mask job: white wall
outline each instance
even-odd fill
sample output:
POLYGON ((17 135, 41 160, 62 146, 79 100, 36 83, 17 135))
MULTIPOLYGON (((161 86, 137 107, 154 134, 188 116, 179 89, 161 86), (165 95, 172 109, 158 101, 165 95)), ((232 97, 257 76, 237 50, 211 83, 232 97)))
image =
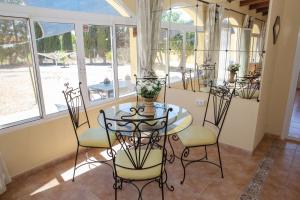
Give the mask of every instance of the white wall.
MULTIPOLYGON (((256 125, 256 121, 258 113, 258 107, 259 103, 255 100, 247 100, 235 97, 233 98, 231 106, 230 106, 223 130, 220 137, 220 142, 246 150, 252 152, 254 148, 254 144, 256 125)), ((204 106, 200 107, 196 105, 196 100, 199 99, 207 100, 207 93, 199 92, 195 92, 177 89, 167 89, 166 102, 182 106, 192 113, 193 117, 193 124, 202 124, 203 118, 204 118, 205 108, 204 106)))
MULTIPOLYGON (((75 152, 76 150, 76 140, 70 118, 68 114, 64 116, 50 121, 43 121, 38 124, 35 123, 26 125, 26 127, 21 127, 10 129, 0 134, 0 151, 5 162, 6 162, 10 175, 13 176, 23 173, 34 168, 42 165, 75 152)), ((118 103, 128 101, 133 101, 136 99, 132 97, 132 98, 125 99, 101 105, 101 106, 94 108, 88 112, 92 128, 99 126, 97 120, 100 109, 110 106, 114 103, 118 103)))
POLYGON ((276 58, 279 45, 273 45, 273 24, 277 16, 282 16, 284 8, 284 1, 271 0, 269 7, 269 14, 267 24, 265 47, 266 47, 266 51, 262 76, 261 87, 260 101, 258 114, 257 121, 256 134, 255 139, 254 148, 258 145, 267 130, 268 107, 270 99, 272 84, 273 80, 274 68, 276 62, 276 58))
POLYGON ((300 0, 273 0, 271 4, 271 9, 270 16, 271 20, 270 29, 268 35, 271 36, 273 24, 277 15, 281 17, 281 31, 276 45, 274 46, 270 41, 272 37, 269 38, 265 64, 265 69, 262 84, 263 82, 262 101, 266 102, 261 107, 261 113, 267 113, 263 120, 265 123, 265 132, 277 135, 283 134, 284 126, 285 113, 287 106, 290 86, 291 84, 296 47, 298 32, 300 25, 300 11, 299 13, 300 4, 300 0))

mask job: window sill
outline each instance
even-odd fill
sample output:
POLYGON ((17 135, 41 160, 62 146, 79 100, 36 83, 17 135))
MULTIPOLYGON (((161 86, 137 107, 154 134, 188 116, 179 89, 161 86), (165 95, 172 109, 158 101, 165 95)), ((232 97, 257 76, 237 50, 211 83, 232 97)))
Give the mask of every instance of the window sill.
MULTIPOLYGON (((0 129, 0 135, 4 134, 8 134, 15 131, 32 126, 38 125, 69 116, 69 114, 67 110, 47 115, 45 118, 37 117, 32 118, 16 122, 6 126, 0 129)), ((91 110, 93 110, 100 107, 105 107, 111 105, 109 104, 114 104, 120 101, 125 101, 130 99, 131 98, 135 97, 135 94, 130 94, 119 98, 111 99, 101 102, 95 102, 90 105, 92 106, 87 107, 87 112, 91 110)))

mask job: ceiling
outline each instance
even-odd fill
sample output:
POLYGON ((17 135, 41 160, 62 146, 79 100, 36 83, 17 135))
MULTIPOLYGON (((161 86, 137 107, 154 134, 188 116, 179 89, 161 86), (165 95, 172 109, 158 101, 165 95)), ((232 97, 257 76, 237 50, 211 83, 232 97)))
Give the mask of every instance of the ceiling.
POLYGON ((269 7, 269 1, 271 0, 240 0, 240 6, 248 6, 249 10, 256 10, 257 13, 262 13, 264 15, 268 15, 269 7))
MULTIPOLYGON (((256 10, 257 13, 260 13, 265 16, 268 15, 269 8, 269 4, 270 0, 240 0, 240 6, 248 6, 249 10, 256 10)), ((233 0, 226 0, 229 2, 235 1, 233 0)))

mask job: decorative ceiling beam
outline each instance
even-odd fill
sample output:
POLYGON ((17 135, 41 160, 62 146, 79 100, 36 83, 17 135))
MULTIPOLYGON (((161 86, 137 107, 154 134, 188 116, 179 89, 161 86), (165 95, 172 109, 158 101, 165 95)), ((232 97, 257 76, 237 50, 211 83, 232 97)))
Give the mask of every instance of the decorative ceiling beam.
POLYGON ((258 3, 250 4, 249 9, 251 9, 249 10, 262 8, 269 7, 269 2, 260 2, 262 3, 258 3))
POLYGON ((269 0, 241 0, 240 2, 240 6, 246 6, 256 3, 260 3, 269 2, 269 0))
POLYGON ((269 8, 267 7, 262 7, 264 8, 260 8, 256 9, 256 13, 263 12, 261 13, 268 12, 269 8))

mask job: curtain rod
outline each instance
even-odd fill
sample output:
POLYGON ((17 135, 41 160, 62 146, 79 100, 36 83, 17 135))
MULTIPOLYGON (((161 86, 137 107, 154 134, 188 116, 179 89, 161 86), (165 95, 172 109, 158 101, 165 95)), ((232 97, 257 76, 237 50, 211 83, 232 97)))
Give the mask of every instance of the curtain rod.
MULTIPOLYGON (((248 14, 242 13, 242 12, 227 8, 225 8, 225 10, 235 12, 239 14, 247 16, 246 15, 248 14)), ((210 4, 211 3, 203 0, 196 0, 198 1, 206 4, 210 4)), ((256 18, 255 19, 260 21, 262 22, 264 22, 266 21, 256 18)), ((220 5, 219 4, 215 4, 218 6, 216 7, 220 7, 220 5)))

